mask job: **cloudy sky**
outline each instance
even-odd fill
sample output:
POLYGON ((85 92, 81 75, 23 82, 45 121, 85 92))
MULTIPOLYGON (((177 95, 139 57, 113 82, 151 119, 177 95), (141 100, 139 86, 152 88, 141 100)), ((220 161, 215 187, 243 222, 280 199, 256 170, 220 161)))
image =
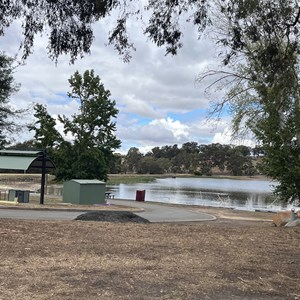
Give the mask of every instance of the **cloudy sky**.
MULTIPOLYGON (((95 24, 95 39, 90 54, 70 65, 68 56, 60 57, 57 65, 48 58, 46 48, 46 36, 38 37, 35 41, 34 53, 28 58, 25 65, 18 68, 15 74, 15 80, 21 84, 21 89, 12 99, 12 104, 17 107, 25 107, 33 103, 42 103, 47 105, 48 112, 55 117, 59 114, 70 115, 77 112, 78 104, 74 100, 70 100, 66 95, 69 90, 68 78, 77 70, 81 73, 88 69, 94 69, 96 74, 100 76, 105 87, 111 91, 111 98, 116 101, 119 112, 117 120, 117 136, 122 142, 122 147, 119 152, 126 153, 130 147, 137 147, 143 152, 147 151, 156 146, 173 145, 193 141, 205 144, 215 142, 230 143, 229 117, 225 115, 218 124, 213 124, 206 119, 209 106, 209 101, 222 95, 205 93, 205 86, 209 83, 197 84, 196 79, 200 72, 218 63, 217 52, 212 42, 206 39, 198 40, 193 28, 187 26, 183 41, 184 47, 179 51, 177 56, 165 56, 164 49, 159 49, 144 37, 138 24, 131 24, 130 33, 137 50, 133 52, 130 63, 124 63, 112 47, 104 46, 107 42, 107 23, 95 24)), ((21 36, 19 23, 15 23, 7 31, 5 37, 0 37, 0 49, 5 51, 9 55, 18 54, 19 45, 21 36)), ((23 140, 32 137, 26 130, 19 138, 23 140)), ((32 115, 28 115, 26 121, 33 121, 32 115)))

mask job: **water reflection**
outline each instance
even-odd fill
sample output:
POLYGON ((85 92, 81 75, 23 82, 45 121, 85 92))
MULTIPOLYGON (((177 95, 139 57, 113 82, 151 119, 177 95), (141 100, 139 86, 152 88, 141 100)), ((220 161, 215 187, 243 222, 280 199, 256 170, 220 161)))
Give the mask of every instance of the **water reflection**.
POLYGON ((200 205, 237 208, 251 210, 259 209, 272 210, 279 210, 286 207, 281 203, 275 202, 272 193, 275 183, 267 181, 255 180, 237 180, 227 179, 205 178, 167 178, 163 179, 158 179, 152 183, 126 184, 115 185, 106 187, 114 194, 116 198, 135 200, 136 190, 146 190, 145 200, 148 201, 193 205, 200 205))

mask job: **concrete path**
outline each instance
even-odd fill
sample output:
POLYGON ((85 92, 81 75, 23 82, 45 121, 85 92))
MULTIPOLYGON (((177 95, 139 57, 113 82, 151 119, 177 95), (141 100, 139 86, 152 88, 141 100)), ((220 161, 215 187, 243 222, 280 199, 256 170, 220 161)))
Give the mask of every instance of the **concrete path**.
MULTIPOLYGON (((149 220, 151 222, 188 222, 211 221, 217 219, 213 216, 208 214, 198 212, 194 212, 184 207, 173 207, 166 205, 161 205, 156 203, 146 202, 141 202, 126 200, 109 200, 108 203, 131 207, 137 207, 143 209, 143 212, 135 212, 137 215, 149 220)), ((57 210, 17 209, 11 209, 0 207, 0 218, 24 219, 43 220, 74 220, 79 215, 85 213, 85 211, 69 210, 57 210)))
POLYGON ((34 209, 30 210, 24 209, 6 209, 0 208, 0 219, 3 218, 21 219, 32 220, 73 220, 79 215, 84 213, 84 211, 72 211, 50 210, 36 210, 34 209))
POLYGON ((108 203, 127 206, 136 207, 144 209, 144 212, 135 212, 135 214, 147 219, 151 222, 192 222, 207 221, 211 221, 217 218, 213 216, 208 214, 198 212, 194 212, 184 207, 173 207, 166 205, 161 205, 156 203, 146 202, 140 202, 128 200, 108 200, 108 203))

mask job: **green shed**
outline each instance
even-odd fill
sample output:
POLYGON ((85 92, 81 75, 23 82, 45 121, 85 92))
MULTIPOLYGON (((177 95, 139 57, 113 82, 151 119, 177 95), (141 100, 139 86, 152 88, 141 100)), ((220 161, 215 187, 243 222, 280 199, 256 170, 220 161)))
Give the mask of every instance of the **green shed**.
POLYGON ((63 183, 63 202, 65 203, 82 204, 86 205, 95 204, 101 204, 106 203, 105 197, 106 185, 104 182, 97 180, 92 180, 74 179, 63 183))

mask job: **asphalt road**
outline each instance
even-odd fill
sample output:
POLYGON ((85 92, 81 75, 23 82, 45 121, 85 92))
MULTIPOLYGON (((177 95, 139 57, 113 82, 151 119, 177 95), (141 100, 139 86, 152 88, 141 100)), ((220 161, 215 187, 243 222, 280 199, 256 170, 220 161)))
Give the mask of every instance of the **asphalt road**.
POLYGON ((188 222, 211 221, 217 219, 213 216, 208 214, 197 212, 192 211, 187 208, 178 206, 173 207, 166 205, 161 205, 156 203, 146 202, 140 202, 128 200, 109 200, 108 202, 112 204, 127 205, 132 207, 136 207, 144 209, 144 212, 136 212, 134 213, 146 219, 147 219, 151 222, 188 222))
MULTIPOLYGON (((140 208, 144 210, 143 212, 135 212, 137 215, 149 220, 151 222, 190 222, 209 221, 216 220, 214 216, 208 214, 197 212, 192 211, 187 208, 181 207, 173 207, 165 205, 160 205, 155 203, 143 202, 139 202, 127 200, 109 200, 108 202, 112 204, 116 204, 121 205, 132 207, 136 207, 140 208)), ((75 219, 78 215, 82 214, 86 211, 54 210, 38 210, 34 209, 30 210, 24 209, 9 209, 4 207, 0 207, 0 218, 24 219, 45 220, 71 220, 75 219)))
POLYGON ((37 210, 31 209, 33 210, 19 209, 6 209, 0 208, 0 218, 22 219, 33 220, 72 220, 74 219, 79 215, 85 212, 83 211, 69 211, 47 210, 37 210))

